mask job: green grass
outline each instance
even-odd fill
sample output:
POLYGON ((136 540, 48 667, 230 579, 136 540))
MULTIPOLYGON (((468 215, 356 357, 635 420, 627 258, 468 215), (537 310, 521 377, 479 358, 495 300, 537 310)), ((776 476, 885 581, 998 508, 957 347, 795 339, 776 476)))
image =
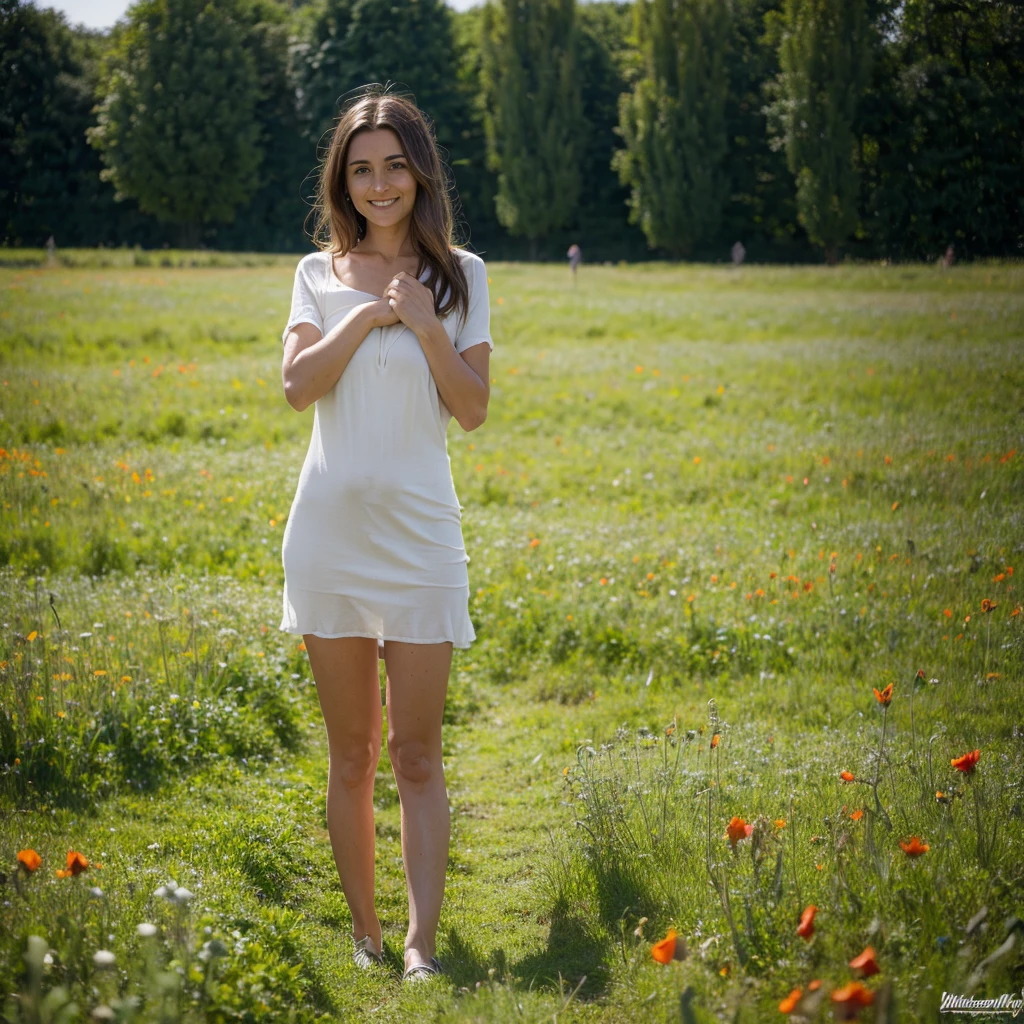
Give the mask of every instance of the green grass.
MULTIPOLYGON (((44 935, 53 962, 39 968, 38 995, 60 986, 84 1019, 96 1004, 135 993, 173 1019, 410 1020, 773 1020, 789 990, 820 978, 826 997, 811 1019, 830 1019, 830 993, 855 977, 846 962, 871 944, 882 972, 869 980, 881 1021, 933 1021, 942 992, 997 996, 1024 986, 1024 719, 1024 628, 1019 581, 1024 570, 1024 269, 1017 265, 730 269, 659 264, 583 267, 575 290, 563 268, 491 263, 492 393, 488 423, 468 436, 452 426, 449 447, 467 543, 477 644, 454 659, 443 739, 453 838, 438 947, 450 978, 426 991, 357 972, 348 959, 350 925, 323 818, 328 755, 314 687, 296 638, 279 633, 280 542, 313 416, 290 411, 279 389, 280 341, 295 259, 107 250, 46 267, 44 253, 4 253, 0 284, 0 782, 4 928, 0 940, 0 995, 32 992, 27 936, 44 935), (688 941, 688 958, 662 966, 649 950, 672 927, 688 941), (69 848, 104 866, 57 879, 69 848), (183 906, 152 894, 171 877, 194 894, 183 906), (734 815, 755 826, 733 851, 722 835, 734 815), (976 772, 961 778, 949 759, 980 748, 976 772), (819 907, 811 942, 794 930, 806 905, 819 907), (24 847, 44 856, 34 875, 15 867, 24 847), (910 859, 898 844, 918 834, 929 853, 910 859), (894 700, 884 713, 871 691, 894 682, 894 700), (96 949, 115 952, 115 968, 94 965, 96 949), (140 921, 159 926, 152 940, 136 934, 140 921)), ((384 752, 375 787, 379 907, 391 967, 398 971, 406 922, 397 792, 384 752)))

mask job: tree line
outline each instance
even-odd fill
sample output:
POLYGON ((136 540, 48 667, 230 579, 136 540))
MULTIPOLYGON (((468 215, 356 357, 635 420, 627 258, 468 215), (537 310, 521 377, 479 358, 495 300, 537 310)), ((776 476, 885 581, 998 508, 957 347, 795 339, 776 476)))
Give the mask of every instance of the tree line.
POLYGON ((18 0, 0 0, 0 234, 5 245, 40 246, 51 234, 61 246, 175 245, 258 251, 306 251, 315 171, 341 103, 363 83, 392 81, 411 93, 430 117, 452 173, 461 239, 492 258, 560 258, 574 240, 589 259, 724 258, 738 239, 753 259, 934 258, 953 244, 959 257, 1020 256, 1024 236, 1024 4, 1008 0, 496 0, 460 13, 434 0, 140 0, 109 33, 70 26, 61 14, 18 0))

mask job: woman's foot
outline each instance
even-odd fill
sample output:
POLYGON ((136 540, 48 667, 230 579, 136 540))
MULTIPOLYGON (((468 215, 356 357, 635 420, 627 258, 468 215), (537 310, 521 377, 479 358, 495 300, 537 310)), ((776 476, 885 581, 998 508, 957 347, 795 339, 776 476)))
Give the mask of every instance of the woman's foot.
POLYGON ((423 981, 442 974, 443 970, 442 966, 436 957, 431 957, 429 961, 423 962, 416 962, 411 966, 406 969, 403 975, 403 981, 423 981))
POLYGON ((365 969, 374 966, 380 966, 384 964, 382 952, 373 941, 369 934, 358 940, 353 937, 354 948, 353 953, 353 959, 357 966, 365 969))

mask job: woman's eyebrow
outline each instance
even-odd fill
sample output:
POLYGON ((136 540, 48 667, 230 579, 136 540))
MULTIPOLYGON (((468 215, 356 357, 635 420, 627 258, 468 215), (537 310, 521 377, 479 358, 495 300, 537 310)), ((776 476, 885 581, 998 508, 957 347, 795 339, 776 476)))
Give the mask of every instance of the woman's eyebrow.
MULTIPOLYGON (((398 153, 386 157, 385 162, 400 158, 404 159, 404 154, 398 153)), ((363 159, 364 160, 356 160, 350 161, 350 166, 358 164, 369 164, 371 161, 363 159)))

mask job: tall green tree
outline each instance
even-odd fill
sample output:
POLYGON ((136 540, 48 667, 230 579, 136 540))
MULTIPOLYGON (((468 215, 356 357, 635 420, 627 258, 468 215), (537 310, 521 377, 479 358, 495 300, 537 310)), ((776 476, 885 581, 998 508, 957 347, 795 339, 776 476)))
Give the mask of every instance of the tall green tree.
POLYGON ((1021 255, 1024 250, 1024 49, 1024 5, 1003 0, 907 0, 896 7, 882 36, 865 125, 866 224, 877 252, 896 259, 935 259, 952 243, 959 257, 1021 255))
POLYGON ((307 144, 308 166, 312 171, 318 153, 323 151, 342 105, 358 87, 374 82, 394 84, 398 89, 411 91, 418 105, 433 122, 436 138, 447 161, 456 168, 473 153, 469 143, 470 98, 460 78, 460 59, 455 37, 452 10, 441 0, 320 0, 300 11, 297 37, 293 46, 293 73, 299 96, 299 113, 307 144))
POLYGON ((501 5, 489 2, 484 9, 482 83, 486 106, 485 123, 489 166, 498 174, 496 210, 499 220, 511 234, 529 238, 532 258, 536 257, 538 242, 551 231, 568 223, 575 212, 581 191, 580 163, 583 139, 581 86, 577 68, 577 33, 575 0, 501 0, 501 5))
POLYGON ((643 56, 644 71, 631 92, 621 97, 620 129, 626 145, 614 160, 623 182, 631 187, 631 219, 640 225, 650 245, 677 256, 689 255, 695 244, 708 240, 717 231, 727 190, 727 176, 724 171, 727 143, 725 112, 728 88, 728 57, 732 17, 730 0, 635 0, 636 37, 643 56))
POLYGON ((790 170, 796 179, 798 216, 812 242, 823 247, 830 264, 837 260, 839 247, 853 234, 859 219, 858 119, 869 80, 873 38, 866 0, 786 0, 779 53, 780 72, 774 110, 775 130, 784 143, 790 170))
POLYGON ((144 0, 130 9, 128 25, 115 34, 114 45, 105 62, 101 87, 103 94, 97 125, 89 131, 89 141, 101 151, 106 167, 102 175, 116 186, 118 194, 134 198, 142 210, 179 227, 181 245, 194 246, 201 240, 204 224, 230 221, 253 194, 259 182, 260 126, 254 114, 259 94, 255 61, 246 48, 246 30, 234 0, 144 0))

